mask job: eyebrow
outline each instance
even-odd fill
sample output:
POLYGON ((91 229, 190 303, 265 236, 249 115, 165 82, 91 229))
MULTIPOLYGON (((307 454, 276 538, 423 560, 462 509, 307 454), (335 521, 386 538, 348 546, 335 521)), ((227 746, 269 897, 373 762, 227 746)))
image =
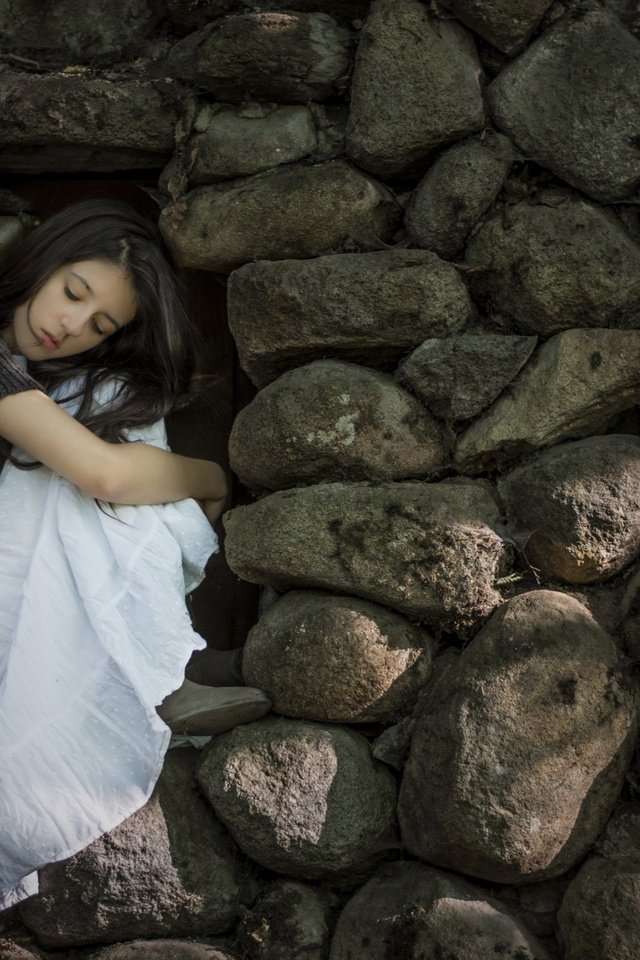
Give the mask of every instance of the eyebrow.
MULTIPOLYGON (((70 271, 71 275, 73 276, 82 282, 90 294, 94 295, 93 291, 90 285, 84 277, 73 271, 70 271)), ((103 311, 102 313, 115 327, 118 331, 121 327, 121 324, 114 318, 109 314, 103 311)))

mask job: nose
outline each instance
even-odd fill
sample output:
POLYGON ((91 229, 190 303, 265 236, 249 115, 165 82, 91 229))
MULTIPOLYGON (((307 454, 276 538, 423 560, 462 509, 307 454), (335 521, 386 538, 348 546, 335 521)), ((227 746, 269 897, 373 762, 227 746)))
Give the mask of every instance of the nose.
POLYGON ((85 310, 79 310, 66 314, 62 321, 62 327, 66 335, 73 336, 78 336, 82 334, 85 329, 90 317, 85 310))

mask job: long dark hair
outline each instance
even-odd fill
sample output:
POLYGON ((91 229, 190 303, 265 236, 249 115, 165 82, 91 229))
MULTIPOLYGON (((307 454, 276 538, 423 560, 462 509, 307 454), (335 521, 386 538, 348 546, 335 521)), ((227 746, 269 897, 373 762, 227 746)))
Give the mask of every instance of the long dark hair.
POLYGON ((29 364, 29 371, 48 392, 73 377, 85 377, 76 418, 99 436, 110 441, 123 441, 125 429, 149 424, 163 417, 186 386, 193 371, 194 355, 193 335, 184 306, 182 289, 157 226, 126 204, 119 201, 100 199, 79 202, 53 215, 31 232, 0 266, 0 328, 10 323, 17 307, 31 299, 54 272, 66 264, 83 260, 100 259, 120 266, 134 283, 137 300, 136 316, 130 323, 90 350, 76 356, 29 364), (93 394, 102 382, 113 377, 120 386, 109 407, 91 411, 93 394))

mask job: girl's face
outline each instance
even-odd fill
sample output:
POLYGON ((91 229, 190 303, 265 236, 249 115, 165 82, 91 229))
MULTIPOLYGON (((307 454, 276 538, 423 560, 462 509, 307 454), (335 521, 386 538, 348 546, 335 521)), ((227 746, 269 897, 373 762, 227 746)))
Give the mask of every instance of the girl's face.
POLYGON ((104 260, 92 259, 66 264, 53 273, 32 298, 17 308, 11 324, 2 331, 13 349, 33 361, 62 358, 85 352, 96 346, 133 320, 137 307, 135 290, 131 279, 119 266, 104 260))

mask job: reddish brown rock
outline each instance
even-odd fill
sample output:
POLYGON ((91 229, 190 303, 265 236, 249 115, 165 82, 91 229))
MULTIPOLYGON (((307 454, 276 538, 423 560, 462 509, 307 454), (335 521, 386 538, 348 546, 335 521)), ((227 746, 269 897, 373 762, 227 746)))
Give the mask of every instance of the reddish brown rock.
POLYGON ((434 641, 429 634, 400 615, 371 602, 314 591, 292 591, 269 608, 249 634, 244 648, 243 671, 246 683, 267 691, 275 712, 291 717, 341 723, 388 722, 410 712, 422 685, 429 675, 434 641))
POLYGON ((612 641, 579 602, 560 592, 537 590, 514 597, 499 609, 451 667, 442 674, 421 706, 403 778, 398 811, 404 845, 412 854, 434 864, 500 883, 525 883, 561 875, 583 857, 607 821, 623 785, 633 752, 637 730, 638 696, 631 675, 620 670, 620 655, 612 641))

